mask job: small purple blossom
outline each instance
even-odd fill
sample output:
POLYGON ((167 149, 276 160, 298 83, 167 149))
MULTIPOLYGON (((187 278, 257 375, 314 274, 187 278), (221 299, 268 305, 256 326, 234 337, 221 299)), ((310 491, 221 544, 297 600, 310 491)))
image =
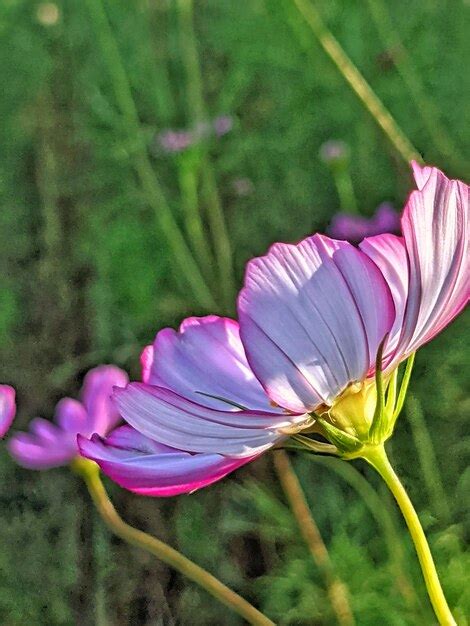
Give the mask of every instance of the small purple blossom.
POLYGON ((16 414, 15 391, 11 386, 2 384, 0 387, 0 437, 4 436, 10 427, 16 414))
POLYGON ((110 365, 103 365, 90 370, 85 378, 81 393, 81 402, 71 398, 64 398, 57 404, 54 422, 40 418, 32 419, 28 433, 16 433, 9 442, 9 452, 20 465, 29 469, 41 470, 68 464, 79 454, 77 443, 77 435, 82 434, 89 437, 94 433, 107 434, 122 420, 111 399, 113 387, 124 387, 128 381, 126 373, 117 367, 110 365))
POLYGON ((226 134, 232 130, 233 126, 233 117, 226 115, 216 117, 213 123, 213 126, 216 136, 220 137, 226 134))
POLYGON ((182 130, 167 130, 158 135, 157 139, 160 146, 166 153, 176 153, 181 152, 191 146, 194 142, 193 134, 191 132, 182 130))
POLYGON ((400 234, 400 219, 399 215, 394 209, 390 203, 383 202, 377 209, 373 217, 369 218, 361 216, 344 213, 339 213, 334 216, 328 229, 328 233, 331 237, 357 243, 367 237, 373 236, 385 233, 400 234))

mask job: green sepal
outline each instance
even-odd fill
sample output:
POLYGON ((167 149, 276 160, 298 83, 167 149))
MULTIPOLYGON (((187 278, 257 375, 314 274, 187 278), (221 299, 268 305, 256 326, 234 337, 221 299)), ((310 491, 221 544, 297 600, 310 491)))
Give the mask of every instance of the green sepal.
POLYGON ((407 360, 404 374, 402 379, 399 393, 398 398, 393 415, 392 422, 392 429, 403 407, 414 363, 415 353, 412 353, 407 360))
POLYGON ((385 389, 384 389, 382 368, 383 352, 386 340, 388 339, 388 332, 378 347, 375 366, 375 380, 377 396, 377 402, 371 426, 369 432, 369 441, 374 444, 381 443, 388 429, 387 413, 385 410, 385 389))
POLYGON ((296 443, 296 449, 307 449, 312 451, 316 453, 329 454, 338 454, 338 448, 330 443, 322 442, 310 438, 300 434, 291 437, 296 443))
POLYGON ((331 424, 322 417, 318 415, 314 415, 318 424, 322 427, 323 433, 328 440, 337 448, 340 453, 349 453, 357 451, 364 445, 362 441, 331 424))

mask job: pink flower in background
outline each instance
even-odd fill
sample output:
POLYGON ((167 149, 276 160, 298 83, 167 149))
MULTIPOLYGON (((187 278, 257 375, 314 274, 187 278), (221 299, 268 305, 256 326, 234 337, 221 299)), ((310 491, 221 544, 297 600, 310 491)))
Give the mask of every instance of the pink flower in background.
POLYGON ((157 149, 156 152, 160 150, 167 153, 178 153, 183 151, 203 140, 207 139, 214 135, 217 137, 221 137, 231 131, 233 127, 233 118, 228 115, 217 116, 214 120, 200 122, 192 129, 183 129, 177 130, 169 129, 162 132, 157 135, 155 140, 157 149))
POLYGON ((4 436, 10 427, 16 414, 15 391, 10 385, 0 385, 0 437, 4 436))
POLYGON ((232 130, 233 126, 233 118, 228 115, 223 115, 214 119, 213 124, 213 128, 216 135, 220 137, 226 134, 232 130))
POLYGON ((362 216, 344 213, 339 213, 334 216, 328 229, 328 234, 335 239, 341 239, 349 241, 353 243, 358 243, 367 237, 369 237, 385 233, 400 234, 400 216, 394 209, 391 204, 383 202, 377 209, 373 217, 367 218, 362 216))
POLYGON ((32 419, 29 433, 16 433, 9 442, 9 451, 19 464, 30 469, 46 469, 68 464, 79 454, 76 441, 78 432, 88 436, 95 432, 106 436, 121 420, 121 419, 110 397, 114 386, 123 387, 128 383, 128 376, 116 366, 102 365, 89 371, 85 378, 81 393, 81 402, 67 397, 63 399, 57 405, 54 423, 41 418, 32 419))
POLYGON ((158 137, 158 143, 163 150, 168 153, 175 153, 180 152, 186 149, 194 143, 193 135, 189 131, 179 130, 168 130, 161 133, 158 137))
POLYGON ((449 179, 437 169, 412 164, 418 189, 410 195, 401 220, 403 237, 385 233, 365 239, 358 247, 317 234, 295 245, 275 244, 266 255, 248 263, 244 286, 238 300, 239 322, 213 316, 185 320, 178 332, 164 328, 142 355, 143 381, 115 391, 116 404, 129 426, 120 428, 108 438, 78 439, 82 455, 96 461, 109 476, 125 488, 147 495, 171 495, 188 492, 214 482, 296 432, 312 427, 316 411, 350 436, 367 433, 377 404, 374 380, 377 351, 386 336, 381 368, 387 375, 418 348, 444 329, 469 301, 468 210, 469 186, 449 179))

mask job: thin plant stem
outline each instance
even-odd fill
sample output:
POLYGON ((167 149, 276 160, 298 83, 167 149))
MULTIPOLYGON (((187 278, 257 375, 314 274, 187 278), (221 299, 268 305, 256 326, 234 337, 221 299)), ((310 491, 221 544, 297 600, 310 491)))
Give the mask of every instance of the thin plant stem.
POLYGON ((339 623, 343 626, 352 626, 355 622, 348 598, 348 591, 346 586, 339 578, 335 572, 327 550, 315 521, 309 509, 304 493, 286 452, 282 450, 278 450, 273 453, 274 466, 280 482, 303 537, 317 566, 324 575, 328 596, 339 623))
POLYGON ((430 600, 437 618, 441 626, 457 626, 447 603, 437 572, 429 546, 418 516, 408 495, 390 463, 383 445, 368 447, 361 455, 382 477, 392 493, 403 515, 415 546, 430 600))
MULTIPOLYGON (((224 215, 217 188, 216 180, 212 164, 208 156, 206 146, 201 142, 201 162, 200 167, 203 197, 207 206, 207 212, 219 274, 220 287, 225 304, 231 307, 235 290, 232 250, 224 215)), ((208 121, 204 99, 203 84, 196 37, 194 29, 193 0, 178 0, 177 4, 181 30, 181 36, 182 56, 187 76, 188 110, 193 124, 204 123, 208 121)))
POLYGON ((341 211, 351 214, 359 214, 358 208, 351 176, 349 166, 341 167, 332 166, 332 171, 339 199, 341 211))
POLYGON ((435 514, 439 516, 440 520, 445 523, 450 523, 449 509, 449 505, 445 490, 440 475, 439 468, 432 441, 430 434, 427 428, 420 402, 417 397, 409 393, 406 402, 406 414, 411 427, 412 435, 417 452, 424 480, 435 514))
POLYGON ((306 0, 292 0, 308 25, 318 40, 321 46, 379 126, 384 132, 392 144, 401 156, 407 163, 413 160, 423 163, 421 156, 365 79, 359 70, 346 53, 337 40, 327 27, 313 3, 306 0))
POLYGON ((384 507, 383 501, 371 485, 352 464, 346 463, 341 459, 313 454, 307 454, 308 459, 327 468, 335 473, 357 492, 383 532, 387 546, 391 567, 398 589, 412 611, 419 608, 419 600, 408 577, 403 568, 404 556, 401 544, 401 539, 393 518, 387 506, 384 507))
POLYGON ((397 30, 394 25, 386 3, 382 0, 367 0, 370 13, 375 23, 378 34, 383 44, 389 51, 393 62, 399 74, 407 87, 410 94, 415 103, 421 119, 436 149, 444 156, 454 162, 463 163, 465 160, 442 124, 439 117, 439 111, 427 94, 419 73, 415 68, 411 55, 404 45, 397 30))
POLYGON ((165 543, 154 537, 129 525, 120 517, 109 498, 100 477, 99 467, 95 463, 78 457, 72 464, 72 469, 84 480, 93 501, 100 515, 110 530, 119 537, 130 544, 151 553, 165 563, 198 584, 218 600, 242 617, 250 624, 262 626, 273 626, 274 623, 244 599, 229 588, 211 574, 165 543))
POLYGON ((182 154, 177 164, 180 191, 184 216, 186 233, 205 276, 211 281, 213 280, 212 255, 211 249, 205 235, 204 228, 199 209, 198 194, 198 182, 197 169, 191 159, 189 163, 182 154))
POLYGON ((174 259, 200 306, 209 309, 215 306, 215 301, 211 292, 202 275, 171 211, 149 159, 146 145, 128 77, 112 30, 102 0, 87 0, 87 6, 101 51, 122 117, 123 124, 129 141, 132 145, 133 163, 136 173, 149 204, 153 208, 157 224, 173 254, 174 259))

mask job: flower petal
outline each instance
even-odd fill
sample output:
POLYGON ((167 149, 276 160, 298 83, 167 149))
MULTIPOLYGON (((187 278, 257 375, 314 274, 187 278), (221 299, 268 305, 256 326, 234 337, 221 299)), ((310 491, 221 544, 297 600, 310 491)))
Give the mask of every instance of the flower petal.
POLYGON ((403 322, 403 329, 396 356, 397 360, 401 360, 438 334, 466 305, 470 296, 469 227, 469 187, 460 181, 450 180, 438 169, 427 167, 421 168, 414 163, 414 172, 419 190, 412 193, 406 205, 402 219, 402 229, 410 267, 408 300, 403 322))
POLYGON ((81 393, 81 398, 88 415, 88 422, 86 430, 80 430, 81 434, 88 434, 97 433, 103 436, 120 421, 120 416, 111 399, 113 387, 124 387, 128 382, 128 377, 126 373, 118 367, 111 365, 101 365, 90 370, 85 377, 81 393))
POLYGON ((55 413, 55 420, 61 429, 75 434, 79 432, 87 432, 88 418, 87 413, 82 403, 72 398, 63 398, 58 402, 55 413))
POLYGON ((279 430, 306 420, 306 415, 287 415, 257 411, 225 411, 209 408, 182 397, 170 390, 141 383, 132 383, 124 389, 116 389, 114 396, 116 404, 125 420, 144 435, 168 446, 192 452, 211 452, 237 457, 242 457, 255 455, 267 449, 286 436, 279 430))
POLYGON ((430 166, 422 166, 418 163, 416 161, 412 161, 411 164, 413 174, 416 184, 417 188, 421 191, 429 179, 432 173, 434 168, 430 166))
POLYGON ((275 244, 266 256, 250 262, 247 269, 244 288, 240 294, 238 304, 242 340, 252 369, 272 400, 293 411, 311 411, 321 403, 331 404, 349 383, 363 380, 374 363, 378 347, 391 328, 395 314, 391 293, 379 269, 367 256, 347 242, 337 241, 316 234, 296 245, 275 244))
POLYGON ((256 456, 239 459, 225 457, 218 454, 205 453, 193 454, 158 444, 130 427, 124 426, 115 430, 107 439, 103 440, 95 435, 89 440, 79 436, 78 444, 82 455, 98 463, 104 473, 121 486, 131 491, 148 496, 171 496, 191 492, 219 480, 239 467, 253 460, 256 456))
POLYGON ((0 437, 4 436, 10 427, 16 414, 15 391, 10 385, 0 385, 0 437))
POLYGON ((403 238, 390 234, 384 234, 368 238, 361 242, 360 249, 371 258, 379 268, 388 284, 391 292, 395 308, 395 319, 389 336, 384 354, 384 362, 395 349, 401 334, 408 293, 409 270, 407 256, 403 238))
POLYGON ((8 449, 10 453, 19 464, 25 468, 41 470, 68 464, 78 453, 75 434, 64 431, 54 424, 41 418, 35 418, 30 425, 30 433, 17 433, 8 441, 8 449))
POLYGON ((168 327, 158 333, 153 345, 144 349, 141 358, 143 369, 143 381, 158 386, 167 388, 199 404, 224 410, 233 410, 228 403, 210 397, 206 394, 223 398, 248 408, 273 411, 265 392, 249 367, 239 333, 239 327, 237 321, 216 316, 199 317, 185 319, 178 332, 168 327))

